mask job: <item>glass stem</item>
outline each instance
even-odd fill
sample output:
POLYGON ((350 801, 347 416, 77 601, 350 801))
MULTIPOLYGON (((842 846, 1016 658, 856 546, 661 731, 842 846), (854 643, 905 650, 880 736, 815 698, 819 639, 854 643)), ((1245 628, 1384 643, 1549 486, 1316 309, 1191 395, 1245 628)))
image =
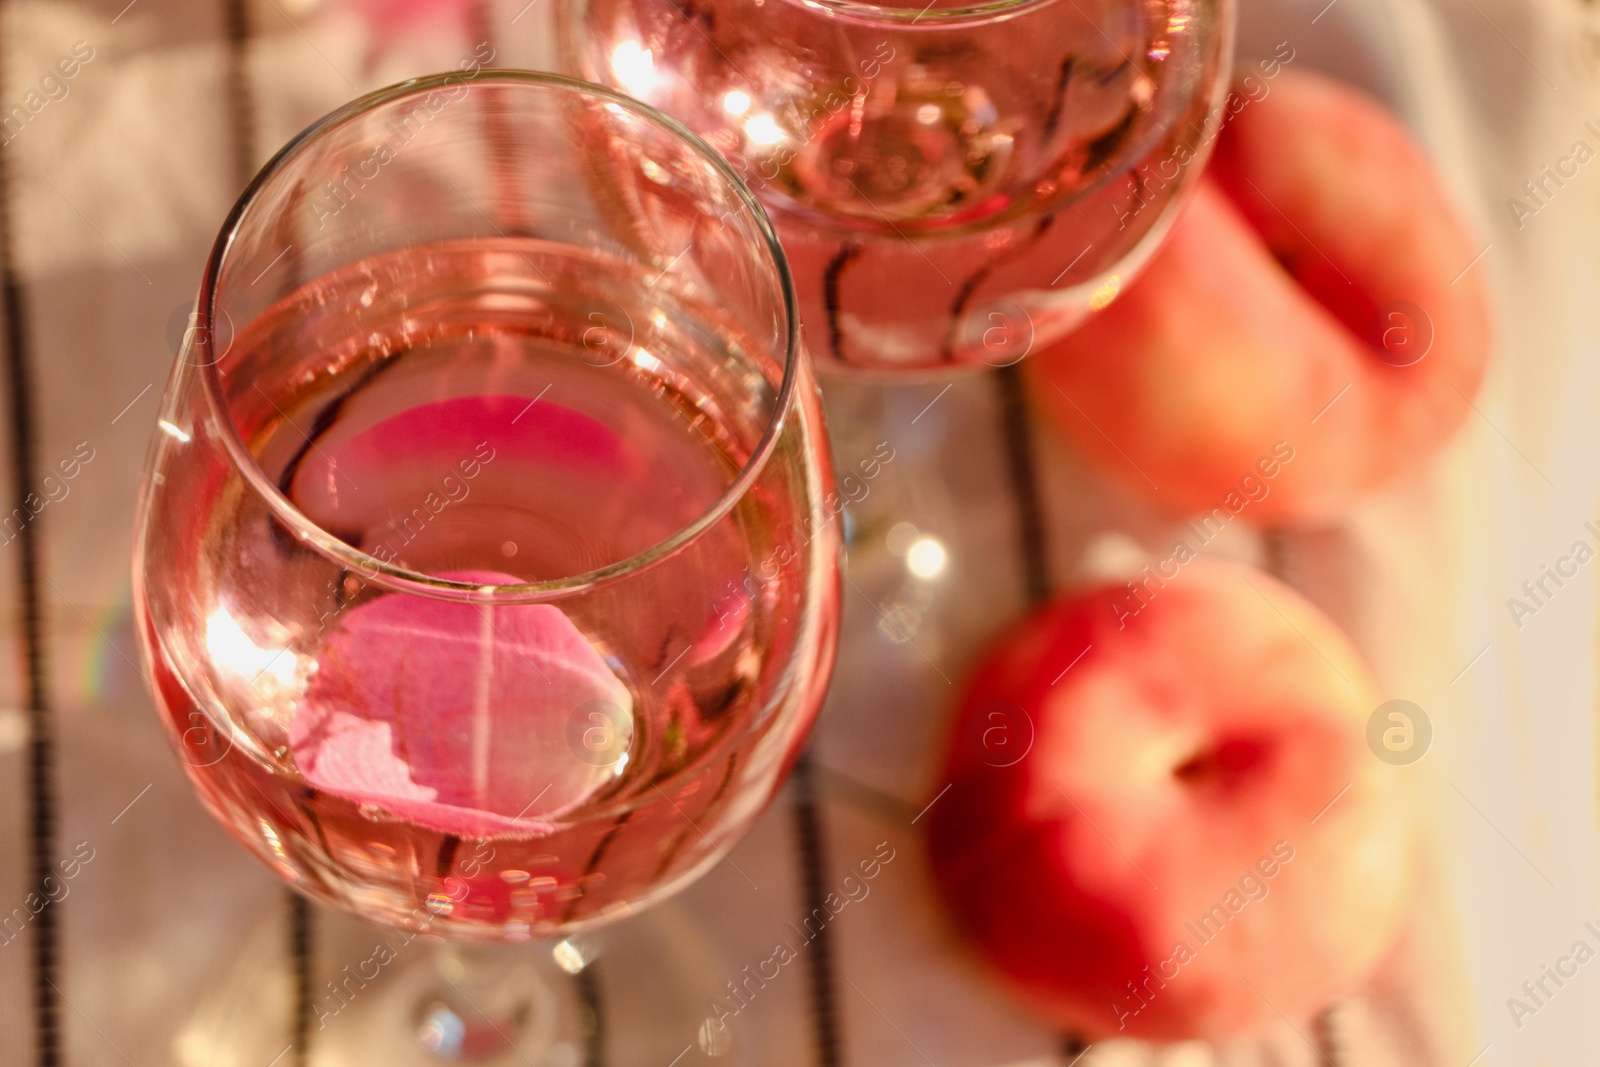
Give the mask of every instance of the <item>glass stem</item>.
POLYGON ((440 943, 434 950, 435 981, 416 1006, 416 1040, 438 1059, 446 1062, 491 1063, 508 1056, 542 1064, 535 1051, 548 1043, 556 1009, 555 995, 532 962, 535 946, 440 943))

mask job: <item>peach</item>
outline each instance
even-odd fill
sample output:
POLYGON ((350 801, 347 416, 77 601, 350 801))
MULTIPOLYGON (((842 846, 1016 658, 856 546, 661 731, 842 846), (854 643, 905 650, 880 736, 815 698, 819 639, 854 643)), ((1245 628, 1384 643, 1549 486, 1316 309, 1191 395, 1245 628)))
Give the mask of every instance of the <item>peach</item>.
POLYGON ((1265 98, 1246 105, 1221 133, 1212 163, 1162 249, 1113 304, 1029 363, 1035 396, 1079 446, 1120 477, 1179 513, 1214 508, 1279 440, 1296 452, 1267 499, 1249 510, 1256 521, 1322 520, 1350 499, 1437 449, 1469 413, 1488 358, 1490 324, 1481 263, 1467 270, 1481 250, 1452 215, 1437 175, 1410 136, 1372 100, 1325 77, 1285 69, 1265 98))
POLYGON ((933 873, 955 921, 1019 993, 1051 1020, 1090 1041, 1119 1036, 1158 1040, 1219 1039, 1256 1033, 1284 1016, 1298 1023, 1363 979, 1393 941, 1403 917, 1412 876, 1412 826, 1396 770, 1366 749, 1365 722, 1377 703, 1368 673, 1340 631, 1311 605, 1269 576, 1239 566, 1195 561, 1136 612, 1124 611, 1119 587, 1102 587, 1049 605, 1002 639, 966 686, 940 796, 927 815, 933 873))

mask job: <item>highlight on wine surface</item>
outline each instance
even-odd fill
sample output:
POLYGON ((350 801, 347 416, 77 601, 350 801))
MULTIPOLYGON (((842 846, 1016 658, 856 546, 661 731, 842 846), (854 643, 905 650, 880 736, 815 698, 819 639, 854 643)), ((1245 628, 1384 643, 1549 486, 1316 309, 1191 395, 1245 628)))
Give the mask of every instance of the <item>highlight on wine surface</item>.
POLYGON ((1154 248, 1202 167, 1217 126, 1231 53, 1232 0, 1017 0, 862 3, 855 0, 696 0, 566 0, 562 38, 569 68, 588 79, 612 85, 679 118, 729 158, 772 212, 794 270, 813 350, 824 367, 888 371, 1012 364, 1113 299, 1154 248))
POLYGON ((205 272, 195 329, 172 375, 149 458, 138 523, 134 582, 139 626, 161 714, 207 807, 256 854, 302 891, 375 920, 454 938, 498 940, 553 936, 618 917, 684 884, 716 862, 770 799, 795 756, 827 686, 837 636, 839 531, 825 500, 832 478, 813 376, 801 346, 784 259, 762 211, 723 161, 692 136, 636 102, 560 77, 486 71, 473 80, 424 78, 363 98, 310 129, 268 165, 228 220, 205 272))

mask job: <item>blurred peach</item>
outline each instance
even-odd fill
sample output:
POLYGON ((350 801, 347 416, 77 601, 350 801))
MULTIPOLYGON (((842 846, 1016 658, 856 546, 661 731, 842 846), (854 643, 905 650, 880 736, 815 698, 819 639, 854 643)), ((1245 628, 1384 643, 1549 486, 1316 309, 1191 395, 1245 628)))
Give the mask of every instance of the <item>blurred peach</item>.
POLYGON ((1413 824, 1396 769, 1367 748, 1366 723, 1376 704, 1373 685, 1353 648, 1326 616, 1269 576, 1240 566, 1197 561, 1130 613, 1123 587, 1102 587, 1049 605, 1000 640, 966 687, 943 780, 950 784, 928 813, 929 855, 936 879, 954 919, 1016 990, 1043 1015, 1089 1041, 1120 1036, 1168 1041, 1238 1037, 1279 1024, 1279 1012, 1298 1024, 1359 983, 1395 940, 1413 879, 1413 824))
POLYGON ((1296 454, 1276 478, 1271 496, 1250 508, 1257 522, 1325 519, 1357 495, 1438 449, 1468 415, 1490 351, 1490 321, 1481 265, 1467 269, 1481 250, 1452 214, 1439 179, 1411 137, 1370 98, 1323 76, 1285 69, 1265 98, 1247 104, 1225 127, 1208 172, 1150 266, 1109 308, 1028 364, 1036 398, 1075 442, 1114 474, 1180 514, 1215 508, 1280 440, 1296 454))

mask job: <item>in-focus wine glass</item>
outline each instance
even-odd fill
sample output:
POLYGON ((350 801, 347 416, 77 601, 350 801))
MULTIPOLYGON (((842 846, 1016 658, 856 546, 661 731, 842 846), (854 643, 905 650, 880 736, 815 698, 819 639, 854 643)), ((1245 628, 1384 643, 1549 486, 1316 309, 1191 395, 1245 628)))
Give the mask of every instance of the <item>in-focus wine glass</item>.
MULTIPOLYGON (((813 373, 802 348, 785 259, 762 209, 724 161, 687 130, 632 99, 558 76, 486 71, 414 80, 364 97, 313 125, 268 163, 227 219, 203 275, 196 322, 167 388, 141 494, 133 575, 138 624, 159 710, 204 803, 247 847, 302 892, 380 923, 453 941, 504 942, 562 937, 627 915, 687 884, 720 860, 770 800, 795 757, 826 689, 837 641, 840 533, 827 497, 833 480, 813 373)), ((370 1062, 396 1064, 495 1044, 467 1011, 418 1015, 418 1029, 370 1046, 370 1062)), ((473 983, 454 958, 450 989, 506 1002, 507 986, 544 980, 508 972, 473 983)), ((496 1032, 554 998, 530 987, 497 1014, 496 1032)), ((525 1042, 506 1061, 535 1062, 525 1042)))
POLYGON ((1007 364, 1060 336, 1115 297, 1154 249, 1201 168, 1218 125, 1231 53, 1234 0, 687 0, 568 0, 561 10, 564 62, 573 73, 620 89, 680 119, 733 161, 773 216, 794 271, 812 352, 822 367, 887 372, 1007 364))

